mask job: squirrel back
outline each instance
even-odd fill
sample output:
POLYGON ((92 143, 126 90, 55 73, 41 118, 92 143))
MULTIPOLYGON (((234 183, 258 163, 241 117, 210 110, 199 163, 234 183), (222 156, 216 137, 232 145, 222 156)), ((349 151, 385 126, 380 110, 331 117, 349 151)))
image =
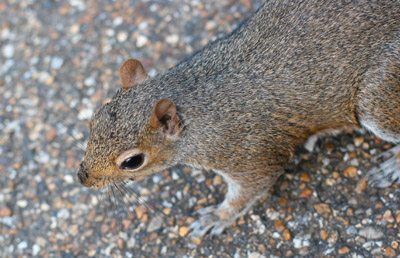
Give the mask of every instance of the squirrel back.
MULTIPOLYGON (((267 190, 287 166, 295 147, 314 133, 346 127, 364 126, 381 138, 394 142, 400 142, 400 3, 395 1, 268 1, 253 16, 230 35, 210 44, 190 58, 164 73, 149 79, 139 61, 130 59, 120 68, 123 87, 109 103, 105 104, 94 116, 91 123, 91 132, 85 158, 78 175, 82 183, 87 186, 104 186, 109 178, 134 178, 155 173, 177 164, 183 164, 215 171, 222 174, 229 183, 227 198, 217 210, 219 221, 228 219, 225 215, 235 218, 249 207, 245 204, 267 190)), ((198 234, 212 226, 217 234, 222 227, 201 222, 193 227, 198 234)))

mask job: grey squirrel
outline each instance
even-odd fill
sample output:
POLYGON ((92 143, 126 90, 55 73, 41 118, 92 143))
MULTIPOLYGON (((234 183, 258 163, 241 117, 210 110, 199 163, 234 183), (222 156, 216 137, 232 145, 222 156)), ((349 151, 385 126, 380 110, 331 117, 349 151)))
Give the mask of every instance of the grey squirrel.
MULTIPOLYGON (((123 86, 109 103, 102 106, 94 115, 90 123, 90 134, 84 161, 80 165, 78 177, 83 185, 89 187, 102 187, 117 179, 133 179, 159 172, 177 164, 181 164, 213 171, 222 175, 228 186, 226 198, 219 206, 203 208, 200 212, 201 218, 190 226, 193 235, 202 236, 211 230, 211 234, 219 234, 249 209, 259 198, 263 197, 288 165, 295 148, 313 134, 348 127, 364 127, 382 139, 394 143, 400 143, 400 2, 391 0, 329 1, 294 0, 290 1, 266 1, 254 15, 228 36, 212 43, 175 67, 150 79, 139 60, 129 59, 119 68, 123 86)), ((389 160, 369 172, 370 181, 380 186, 387 186, 400 178, 400 161, 399 146, 389 151, 389 160)))

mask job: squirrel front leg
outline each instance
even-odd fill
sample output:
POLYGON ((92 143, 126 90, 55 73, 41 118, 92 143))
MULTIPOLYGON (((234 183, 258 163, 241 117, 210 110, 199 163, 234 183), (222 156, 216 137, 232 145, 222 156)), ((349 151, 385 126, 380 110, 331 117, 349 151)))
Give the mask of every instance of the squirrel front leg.
POLYGON ((234 174, 230 174, 219 171, 214 171, 223 176, 227 184, 227 192, 224 201, 217 206, 212 206, 203 208, 196 211, 200 215, 199 219, 190 225, 191 235, 202 237, 211 229, 211 235, 217 235, 222 233, 224 229, 233 224, 239 217, 247 212, 255 203, 258 200, 266 195, 269 189, 275 182, 282 172, 274 173, 265 173, 247 172, 234 174))

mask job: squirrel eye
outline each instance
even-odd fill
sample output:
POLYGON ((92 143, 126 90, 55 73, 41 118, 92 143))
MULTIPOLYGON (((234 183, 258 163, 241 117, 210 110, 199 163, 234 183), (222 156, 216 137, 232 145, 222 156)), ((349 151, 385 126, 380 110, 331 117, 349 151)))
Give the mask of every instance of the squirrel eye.
POLYGON ((141 154, 134 155, 127 158, 121 163, 120 168, 120 169, 127 170, 133 170, 137 169, 143 165, 144 161, 144 154, 140 153, 141 154))

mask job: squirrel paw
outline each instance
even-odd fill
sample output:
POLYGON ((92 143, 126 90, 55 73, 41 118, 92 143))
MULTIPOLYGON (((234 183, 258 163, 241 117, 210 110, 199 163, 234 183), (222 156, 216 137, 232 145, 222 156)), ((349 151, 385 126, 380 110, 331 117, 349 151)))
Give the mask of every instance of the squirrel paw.
POLYGON ((400 183, 400 145, 398 145, 386 151, 375 158, 378 161, 382 161, 378 166, 374 167, 367 173, 366 178, 368 182, 372 185, 377 187, 382 188, 389 186, 396 181, 400 183))
POLYGON ((227 210, 217 206, 206 207, 195 212, 201 215, 200 219, 192 223, 189 227, 191 231, 190 235, 201 237, 203 236, 211 229, 210 235, 217 235, 223 233, 224 229, 232 225, 236 218, 236 216, 231 214, 227 210), (221 215, 225 215, 223 219, 221 215))

